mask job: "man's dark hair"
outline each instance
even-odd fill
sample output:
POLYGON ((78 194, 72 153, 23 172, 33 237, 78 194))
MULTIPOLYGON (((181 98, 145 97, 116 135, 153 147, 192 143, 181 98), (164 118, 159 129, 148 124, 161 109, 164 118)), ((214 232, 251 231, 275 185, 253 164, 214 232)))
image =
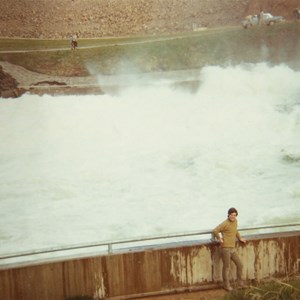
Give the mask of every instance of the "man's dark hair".
POLYGON ((233 207, 229 209, 228 212, 228 216, 233 213, 237 213, 236 214, 238 217, 238 211, 234 208, 233 207))

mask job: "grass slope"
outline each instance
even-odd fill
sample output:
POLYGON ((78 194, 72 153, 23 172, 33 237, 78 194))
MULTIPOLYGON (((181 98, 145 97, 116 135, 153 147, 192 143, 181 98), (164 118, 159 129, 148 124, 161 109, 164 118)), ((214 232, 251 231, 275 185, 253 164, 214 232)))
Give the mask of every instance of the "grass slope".
POLYGON ((255 27, 245 30, 240 27, 228 27, 184 34, 161 37, 155 37, 96 39, 79 40, 79 48, 73 52, 69 48, 69 40, 32 40, 20 39, 16 40, 8 39, 0 40, 0 59, 22 66, 32 71, 48 74, 70 76, 83 76, 88 75, 92 72, 107 74, 112 74, 118 72, 125 72, 139 71, 144 72, 200 68, 206 65, 220 65, 246 63, 252 63, 264 61, 275 64, 282 63, 287 63, 297 67, 297 63, 300 59, 300 23, 292 22, 287 22, 271 26, 255 27), (26 50, 30 52, 15 52, 26 50))

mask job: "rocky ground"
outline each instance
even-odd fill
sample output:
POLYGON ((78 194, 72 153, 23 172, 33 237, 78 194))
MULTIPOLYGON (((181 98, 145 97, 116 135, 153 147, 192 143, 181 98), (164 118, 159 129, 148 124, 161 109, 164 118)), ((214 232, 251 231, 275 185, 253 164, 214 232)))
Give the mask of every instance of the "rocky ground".
POLYGON ((134 35, 151 35, 196 30, 202 27, 210 27, 232 25, 238 25, 243 17, 250 14, 255 14, 262 10, 283 16, 287 19, 293 19, 293 10, 300 5, 300 0, 50 0, 25 0, 16 0, 12 1, 0 0, 0 37, 45 38, 65 38, 76 32, 80 32, 80 38, 134 35))
POLYGON ((22 89, 18 88, 18 83, 15 78, 14 78, 9 74, 5 72, 4 71, 1 65, 0 66, 0 97, 3 98, 13 98, 18 97, 21 95, 25 92, 25 89, 22 89))
POLYGON ((103 94, 103 92, 99 86, 97 78, 93 76, 80 77, 74 76, 76 77, 51 76, 30 71, 20 66, 14 65, 0 60, 0 98, 13 98, 21 96, 25 92, 27 92, 41 95, 44 94, 60 95, 73 94, 103 94))

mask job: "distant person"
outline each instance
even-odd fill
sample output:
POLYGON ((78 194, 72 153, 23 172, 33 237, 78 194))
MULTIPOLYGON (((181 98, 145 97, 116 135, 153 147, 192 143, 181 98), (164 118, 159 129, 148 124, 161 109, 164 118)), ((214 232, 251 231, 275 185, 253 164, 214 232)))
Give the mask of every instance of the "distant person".
POLYGON ((71 41, 71 49, 74 50, 78 47, 78 41, 77 43, 78 35, 76 32, 73 36, 72 34, 71 41))
POLYGON ((298 8, 296 8, 293 12, 296 19, 300 19, 300 9, 298 8))
POLYGON ((222 257, 223 265, 222 275, 223 279, 223 287, 228 291, 232 291, 233 289, 230 285, 229 277, 230 265, 231 260, 236 264, 237 270, 238 287, 246 287, 242 279, 242 273, 243 265, 237 253, 235 246, 236 242, 236 237, 241 243, 246 243, 246 239, 242 238, 237 229, 238 225, 237 219, 238 211, 234 208, 230 208, 228 211, 228 218, 215 228, 213 232, 215 237, 220 244, 222 249, 221 253, 222 257))
POLYGON ((264 13, 262 9, 258 15, 258 25, 263 25, 264 23, 264 13))

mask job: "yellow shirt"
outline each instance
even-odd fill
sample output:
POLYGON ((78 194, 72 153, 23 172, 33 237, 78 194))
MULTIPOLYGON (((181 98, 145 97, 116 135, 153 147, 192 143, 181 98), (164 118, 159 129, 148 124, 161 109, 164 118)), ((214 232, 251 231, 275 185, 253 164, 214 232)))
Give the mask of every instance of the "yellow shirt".
POLYGON ((237 229, 238 225, 238 224, 237 220, 233 221, 233 222, 228 219, 227 219, 219 225, 214 229, 214 235, 217 240, 221 240, 220 239, 219 233, 221 233, 223 237, 223 242, 221 246, 223 247, 234 248, 236 239, 237 238, 240 240, 241 237, 237 229))

